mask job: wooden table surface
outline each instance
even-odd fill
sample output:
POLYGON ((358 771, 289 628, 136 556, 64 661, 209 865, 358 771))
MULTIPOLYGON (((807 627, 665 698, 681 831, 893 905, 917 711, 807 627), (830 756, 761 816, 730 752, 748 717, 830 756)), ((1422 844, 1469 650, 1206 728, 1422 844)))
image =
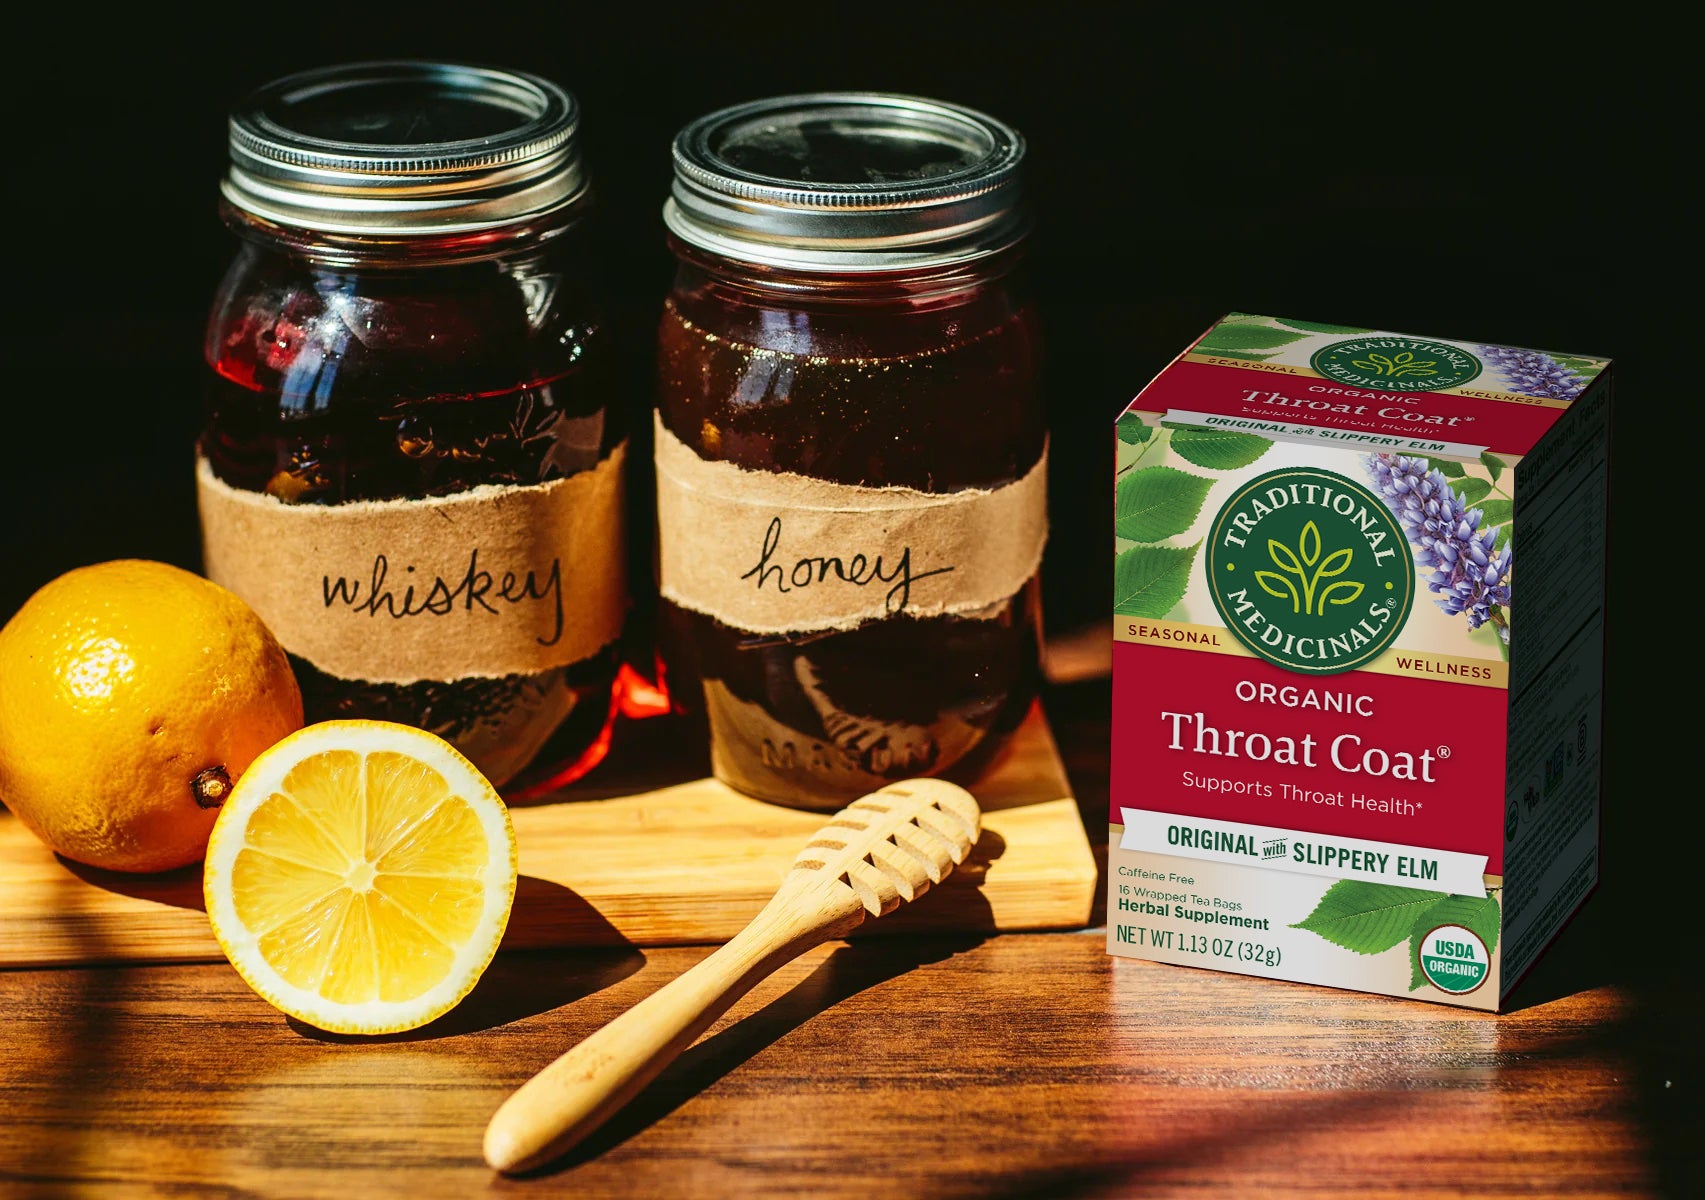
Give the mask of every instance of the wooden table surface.
MULTIPOLYGON (((493 1176, 479 1159, 482 1126, 506 1094, 563 1049, 705 955, 703 948, 501 954, 468 1002, 433 1027, 386 1039, 351 1039, 319 1033, 276 1014, 224 964, 0 972, 0 1195, 465 1196, 472 1193, 599 1196, 1087 1196, 1182 1193, 1336 1195, 1700 1195, 1698 1004, 1684 974, 1638 969, 1611 948, 1622 910, 1600 895, 1567 931, 1503 1016, 1106 957, 1103 930, 993 937, 874 939, 819 948, 763 983, 620 1116, 549 1175, 515 1180, 493 1176)), ((1105 839, 1107 690, 1100 682, 1063 690, 1049 699, 1091 832, 1105 839)))

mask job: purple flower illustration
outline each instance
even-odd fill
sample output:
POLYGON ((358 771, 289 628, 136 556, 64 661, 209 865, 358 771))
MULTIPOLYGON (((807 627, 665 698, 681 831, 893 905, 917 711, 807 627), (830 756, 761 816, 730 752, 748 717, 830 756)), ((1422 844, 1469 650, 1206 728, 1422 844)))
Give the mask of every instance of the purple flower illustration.
POLYGON ((1403 526, 1411 543, 1420 549, 1419 563, 1433 572, 1428 581, 1429 590, 1437 594, 1436 604, 1447 614, 1466 613, 1470 630, 1490 621, 1506 645, 1510 635, 1512 549, 1495 550, 1496 529, 1481 529, 1483 510, 1469 507, 1440 471, 1430 468, 1427 459, 1388 454, 1365 455, 1365 465, 1375 489, 1403 526))
POLYGON ((1479 351, 1512 390, 1519 394, 1565 400, 1574 400, 1590 381, 1542 352, 1515 348, 1481 345, 1479 351))

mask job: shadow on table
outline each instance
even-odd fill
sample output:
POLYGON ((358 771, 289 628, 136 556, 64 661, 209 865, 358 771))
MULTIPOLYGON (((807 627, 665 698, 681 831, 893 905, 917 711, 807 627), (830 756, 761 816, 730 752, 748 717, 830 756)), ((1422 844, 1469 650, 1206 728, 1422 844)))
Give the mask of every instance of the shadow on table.
POLYGON ((807 977, 781 997, 688 1049, 637 1097, 579 1145, 532 1175, 551 1175, 599 1157, 655 1124, 804 1023, 851 997, 919 967, 944 960, 975 947, 984 939, 979 935, 946 935, 942 936, 852 942, 837 949, 807 977))
POLYGON ((1147 1147, 1142 1150, 1069 1165, 1029 1171, 999 1182, 984 1195, 1001 1200, 1070 1200, 1077 1197, 1131 1194, 1142 1186, 1144 1175, 1170 1168, 1210 1165, 1223 1156, 1243 1152, 1267 1143, 1283 1144, 1301 1128, 1315 1128, 1338 1120, 1363 1119, 1409 1101, 1402 1093, 1376 1094, 1342 1092, 1305 1099, 1262 1100, 1260 1107, 1228 1116, 1208 1132, 1147 1147))
POLYGON ((368 1044, 433 1040, 490 1029, 561 1007, 603 990, 637 971, 646 962, 643 954, 624 938, 592 905, 568 887, 532 876, 519 877, 509 928, 573 930, 573 937, 561 937, 555 944, 591 947, 571 956, 508 948, 513 939, 506 936, 504 946, 466 998, 449 1013, 421 1028, 388 1035, 345 1035, 322 1031, 292 1017, 287 1022, 301 1036, 325 1042, 368 1044))
MULTIPOLYGON (((623 1109, 566 1154, 528 1175, 550 1175, 595 1159, 653 1125, 807 1021, 851 997, 922 966, 946 960, 983 942, 984 933, 920 934, 915 936, 858 938, 838 948, 806 978, 777 999, 687 1049, 623 1109)), ((964 863, 955 872, 977 882, 1007 847, 1001 836, 986 828, 964 863)), ((993 928, 993 914, 981 892, 975 886, 953 890, 957 921, 975 928, 993 928)), ((855 933, 880 933, 913 906, 905 905, 876 924, 866 921, 855 933)), ((918 898, 920 907, 945 897, 946 888, 918 898)))
MULTIPOLYGON (((55 858, 71 874, 91 885, 116 894, 165 904, 180 908, 205 912, 203 889, 203 866, 200 862, 170 871, 144 874, 104 870, 55 854, 55 858)), ((85 961, 103 961, 97 951, 79 948, 79 955, 85 961)))
POLYGON ((1600 888, 1570 920, 1508 999, 1507 1011, 1541 1010, 1545 1004, 1597 987, 1615 986, 1633 999, 1624 1018, 1595 1032, 1595 1048, 1620 1058, 1634 1072, 1634 1118, 1649 1140, 1656 1195, 1705 1195, 1705 1144, 1698 1135, 1705 1122, 1700 1086, 1705 1083, 1705 1040, 1697 1033, 1701 1010, 1691 936, 1676 916, 1693 908, 1686 874, 1679 862, 1673 870, 1654 869, 1637 889, 1627 874, 1616 873, 1614 860, 1600 888))
POLYGON ((1110 776, 1109 771, 1109 746, 1112 738, 1110 681, 1104 677, 1085 677, 1069 684, 1050 686, 1045 693, 1045 701, 1060 754, 1070 782, 1097 869, 1097 875, 1088 927, 1106 924, 1110 776))
MULTIPOLYGON (((137 964, 125 962, 128 948, 109 941, 99 922, 86 922, 79 932, 78 955, 88 964, 59 968, 56 973, 64 988, 63 1007, 84 1015, 43 1042, 48 1053, 29 1062, 29 1086, 67 1101, 60 1109, 69 1118, 42 1125, 10 1161, 0 1160, 0 1184, 10 1181, 64 1187, 65 1192, 44 1190, 41 1194, 65 1194, 76 1181, 87 1184, 97 1171, 108 1142, 97 1127, 112 1081, 112 1063, 122 1060, 126 1051, 126 985, 137 964)), ((182 907, 200 908, 199 866, 150 877, 103 871, 57 856, 73 872, 104 887, 136 880, 166 880, 165 892, 183 897, 182 907)), ((0 1074, 0 1082, 10 1089, 14 1080, 0 1074)))
POLYGON ((1595 1048, 1620 1058, 1634 1073, 1634 1117, 1649 1140, 1656 1195, 1705 1195, 1705 1146, 1698 1134, 1705 1121, 1700 1085, 1705 1084, 1705 1040, 1697 1033, 1701 1010, 1695 940, 1679 915, 1695 910, 1690 884, 1689 845, 1677 838, 1647 859, 1641 857, 1649 843, 1633 825, 1632 814, 1611 808, 1606 812, 1606 859, 1599 889, 1562 929, 1507 1000, 1507 1012, 1528 1011, 1593 988, 1615 986, 1633 999, 1624 1018, 1595 1032, 1595 1048))
POLYGON ((1655 981, 1636 989, 1638 1003, 1629 1021, 1620 1026, 1614 1044, 1634 1065, 1637 1082, 1634 1094, 1638 1123, 1650 1139, 1657 1194, 1668 1196, 1705 1196, 1705 1146, 1699 1135, 1705 1124, 1705 1104, 1701 1100, 1701 1089, 1705 1082, 1705 1047, 1697 1031, 1701 1008, 1695 982, 1655 981))
POLYGON ((995 932, 995 916, 981 889, 991 865, 1006 852, 1007 844, 1003 836, 985 827, 966 858, 942 884, 877 921, 866 921, 848 935, 852 940, 887 939, 896 936, 931 936, 944 933, 973 932, 983 935, 995 932))
MULTIPOLYGON (((1200 1133, 1064 1166, 1033 1170, 1004 1181, 985 1194, 1004 1200, 1055 1200, 1133 1194, 1153 1175, 1183 1168, 1209 1168, 1227 1159, 1244 1158, 1266 1146, 1278 1156, 1299 1131, 1384 1122, 1387 1114, 1413 1105, 1416 1086, 1449 1089, 1457 1085, 1453 1073, 1441 1071, 1381 1090, 1349 1089, 1316 1096, 1263 1096, 1232 1107, 1200 1133)), ((1631 1059, 1636 1070, 1644 1072, 1660 1042, 1666 1041, 1661 1026, 1680 1012, 1677 1008, 1656 1023, 1659 1013, 1637 1005, 1609 1023, 1551 1037, 1500 1066, 1500 1073, 1517 1078, 1519 1090, 1538 1094, 1554 1084, 1548 1077, 1559 1067, 1587 1056, 1631 1059)), ((1694 1118, 1682 1112, 1680 1104, 1662 1115, 1640 1102, 1641 1128, 1653 1138, 1653 1195, 1697 1195, 1701 1161, 1694 1118)), ((1687 1079, 1699 1080, 1699 1055, 1694 1049, 1687 1079)), ((1332 1191, 1354 1186, 1354 1179, 1330 1180, 1332 1191)), ((1640 1162, 1630 1162, 1629 1176, 1645 1175, 1640 1162)), ((1637 1102, 1652 1097, 1649 1085, 1636 1092, 1637 1102)))
MULTIPOLYGON (((1705 1050, 1698 1034, 1697 941, 1692 932, 1698 852, 1694 839, 1681 835, 1675 798, 1697 793, 1696 782, 1677 756, 1653 753, 1652 746, 1682 743, 1653 737, 1644 724, 1655 705, 1641 703, 1648 690, 1644 682, 1628 681, 1619 690, 1627 699, 1607 729, 1600 889, 1563 929, 1506 1001, 1507 1012, 1526 1012, 1595 988, 1613 986, 1633 999, 1627 1016, 1594 1031, 1592 1049, 1621 1057, 1635 1075, 1634 1115, 1649 1140, 1657 1195, 1705 1195, 1705 1143, 1697 1135, 1705 1120, 1700 1094, 1705 1078, 1705 1050)), ((1050 689, 1046 699, 1103 878, 1091 924, 1105 922, 1106 818, 1110 785, 1107 746, 1112 733, 1110 684, 1103 678, 1050 689)), ((1014 1196, 1073 1196, 1108 1188, 1144 1170, 1142 1161, 1044 1175, 1002 1194, 1014 1196)), ((1202 1142, 1159 1152, 1152 1166, 1203 1150, 1202 1142)), ((1317 1110, 1281 1107, 1280 1128, 1317 1110)), ((1691 720, 1692 710, 1680 703, 1672 709, 1691 720)))

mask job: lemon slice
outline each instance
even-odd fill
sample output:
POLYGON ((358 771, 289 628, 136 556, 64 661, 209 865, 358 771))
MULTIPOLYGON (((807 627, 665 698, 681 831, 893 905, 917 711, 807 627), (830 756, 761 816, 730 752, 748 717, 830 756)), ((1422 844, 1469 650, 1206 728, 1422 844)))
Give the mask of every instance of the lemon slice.
POLYGON ((213 931, 228 959, 253 989, 277 1009, 332 1032, 375 1034, 417 1028, 450 1010, 472 989, 496 952, 511 910, 517 879, 517 848, 508 811, 489 782, 456 750, 436 736, 407 726, 375 721, 333 721, 308 726, 265 750, 241 776, 214 825, 204 867, 204 893, 213 931))

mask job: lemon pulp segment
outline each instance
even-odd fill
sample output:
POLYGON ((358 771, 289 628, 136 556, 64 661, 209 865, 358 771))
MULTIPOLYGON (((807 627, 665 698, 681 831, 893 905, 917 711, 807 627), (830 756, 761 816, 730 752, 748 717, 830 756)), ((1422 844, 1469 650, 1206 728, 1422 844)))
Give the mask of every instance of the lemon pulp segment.
POLYGON ((301 758, 251 813, 231 869, 231 896, 238 919, 253 938, 259 954, 287 983, 340 1005, 409 1001, 424 995, 450 975, 459 949, 478 932, 484 910, 491 847, 477 812, 432 766, 399 752, 333 749, 301 758))

